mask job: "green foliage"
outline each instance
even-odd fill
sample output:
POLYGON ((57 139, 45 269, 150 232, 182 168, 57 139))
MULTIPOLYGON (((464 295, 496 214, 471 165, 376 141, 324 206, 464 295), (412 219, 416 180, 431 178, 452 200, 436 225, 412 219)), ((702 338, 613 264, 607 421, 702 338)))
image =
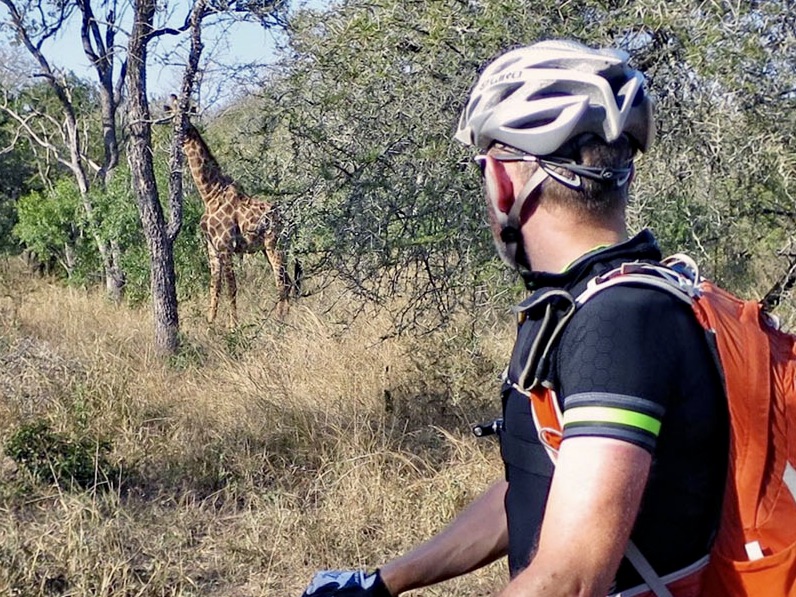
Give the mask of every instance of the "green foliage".
POLYGON ((79 193, 73 182, 67 179, 61 179, 51 191, 34 191, 20 198, 17 204, 17 223, 13 229, 13 234, 43 262, 55 261, 60 264, 64 276, 71 274, 75 267, 74 256, 80 237, 79 233, 83 216, 80 204, 79 193))
MULTIPOLYGON (((35 191, 21 198, 17 207, 18 222, 13 230, 14 235, 43 262, 57 262, 61 267, 60 273, 74 284, 91 286, 102 279, 102 265, 93 234, 104 240, 116 240, 121 247, 133 247, 141 244, 142 237, 134 205, 128 195, 129 179, 122 170, 104 190, 97 186, 89 192, 88 199, 93 207, 90 220, 84 208, 84 203, 76 184, 71 178, 61 178, 50 191, 35 191)), ((135 288, 135 279, 130 287, 135 288)))
POLYGON ((11 197, 0 195, 0 253, 14 253, 18 248, 15 238, 11 233, 17 221, 15 200, 11 197))
MULTIPOLYGON (((38 186, 31 180, 33 172, 33 156, 26 144, 21 143, 0 153, 0 171, 4 174, 0 179, 0 253, 15 252, 19 249, 16 239, 12 234, 12 230, 17 221, 16 208, 16 201, 19 196, 26 194, 38 186)), ((4 147, 10 145, 13 138, 13 132, 6 118, 0 115, 0 144, 4 147)))
MULTIPOLYGON (((699 9, 684 2, 660 4, 654 21, 645 22, 646 39, 635 57, 644 67, 657 102, 658 140, 652 152, 638 163, 636 222, 654 227, 667 250, 685 250, 693 254, 712 277, 734 290, 750 296, 762 296, 788 268, 791 240, 796 229, 796 205, 794 201, 794 157, 796 85, 794 22, 787 2, 700 5, 699 9)), ((618 10, 605 14, 608 21, 629 27, 628 11, 618 10)))
POLYGON ((206 293, 209 276, 207 261, 207 254, 204 237, 200 227, 200 220, 205 208, 199 199, 190 195, 186 195, 183 206, 183 224, 181 233, 176 240, 174 249, 175 269, 177 273, 177 283, 178 297, 183 298, 206 293))
POLYGON ((223 337, 226 353, 233 358, 239 358, 255 348, 262 331, 261 326, 251 324, 249 325, 239 325, 234 329, 227 331, 223 337))
MULTIPOLYGON (((69 148, 60 123, 63 119, 63 107, 50 84, 38 79, 32 84, 25 85, 10 99, 12 108, 18 113, 24 115, 29 127, 63 156, 70 156, 69 148)), ((101 119, 99 115, 99 93, 95 84, 69 73, 66 77, 65 85, 69 90, 69 95, 77 122, 81 123, 81 134, 88 139, 102 139, 101 119)), ((44 172, 48 169, 42 168, 42 177, 57 177, 64 173, 63 166, 56 164, 52 157, 52 152, 46 152, 39 160, 51 167, 56 166, 49 175, 44 172)), ((86 143, 84 149, 87 153, 87 157, 98 163, 102 162, 103 147, 101 143, 86 143)))
POLYGON ((19 465, 23 467, 37 480, 44 483, 55 483, 66 489, 74 487, 88 489, 115 479, 115 472, 108 459, 112 444, 105 440, 95 440, 87 438, 72 438, 65 434, 54 431, 47 422, 39 420, 21 426, 9 437, 4 446, 5 453, 19 465))
MULTIPOLYGON (((112 186, 118 189, 106 196, 104 202, 109 211, 104 222, 103 233, 111 234, 106 238, 117 238, 124 250, 122 262, 126 277, 125 297, 132 304, 140 304, 150 299, 150 256, 130 188, 129 171, 119 168, 112 186)), ((208 276, 204 243, 200 230, 199 221, 203 212, 203 204, 189 195, 184 201, 182 230, 174 244, 174 255, 178 294, 184 298, 205 290, 208 276)), ((159 189, 166 189, 165 162, 158 169, 159 189)))
POLYGON ((288 194, 300 250, 316 258, 316 270, 342 280, 366 301, 384 303, 405 296, 407 308, 395 313, 397 323, 422 329, 442 320, 458 308, 482 303, 490 290, 505 288, 484 223, 479 180, 467 164, 469 152, 451 140, 461 108, 482 64, 507 48, 552 37, 574 38, 595 45, 624 47, 645 72, 658 105, 659 139, 653 150, 639 161, 632 216, 635 227, 653 226, 666 249, 691 251, 714 277, 738 292, 767 286, 786 264, 773 254, 786 249, 796 221, 793 189, 796 86, 794 20, 786 2, 696 5, 688 2, 513 2, 413 2, 352 0, 324 13, 304 13, 294 24, 279 76, 269 81, 262 114, 264 166, 273 188, 288 194))
POLYGON ((271 85, 271 98, 263 107, 268 144, 262 153, 273 157, 267 168, 276 186, 293 191, 291 206, 299 250, 316 258, 316 270, 341 280, 365 301, 394 305, 396 296, 406 300, 393 315, 399 328, 429 329, 439 324, 460 308, 472 308, 475 293, 483 298, 498 279, 484 274, 498 271, 488 232, 484 226, 480 182, 465 149, 450 142, 460 110, 480 65, 510 40, 523 41, 541 33, 555 15, 520 2, 486 3, 483 9, 473 2, 348 2, 324 15, 310 13, 294 24, 290 54, 282 66, 285 76, 271 85))
MULTIPOLYGON (((149 255, 136 208, 130 189, 129 171, 126 166, 119 166, 105 188, 97 185, 90 190, 88 198, 92 205, 92 225, 90 225, 78 190, 72 178, 61 178, 50 191, 33 191, 19 200, 16 211, 18 221, 13 230, 14 236, 42 261, 59 263, 61 275, 69 278, 71 283, 81 285, 93 285, 102 280, 102 265, 93 234, 105 241, 116 240, 122 251, 122 266, 126 273, 126 298, 133 305, 148 300, 150 293, 149 255)), ((175 261, 178 273, 178 287, 183 295, 189 295, 204 288, 207 275, 203 241, 198 233, 202 207, 199 201, 186 201, 183 216, 183 231, 175 244, 175 261)), ((159 173, 165 179, 165 170, 159 173)))
POLYGON ((195 369, 199 369, 204 366, 208 359, 208 354, 206 348, 190 336, 183 334, 179 339, 179 350, 174 354, 169 356, 168 360, 169 366, 179 371, 187 371, 195 369))

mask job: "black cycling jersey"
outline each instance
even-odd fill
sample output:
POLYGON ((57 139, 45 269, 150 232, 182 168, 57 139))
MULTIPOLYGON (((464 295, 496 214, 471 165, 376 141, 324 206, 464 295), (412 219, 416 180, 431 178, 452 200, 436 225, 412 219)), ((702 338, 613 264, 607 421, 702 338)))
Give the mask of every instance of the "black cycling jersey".
MULTIPOLYGON (((555 387, 564 422, 564 438, 587 435, 609 437, 639 445, 653 455, 652 468, 631 538, 661 577, 692 564, 708 553, 718 523, 727 469, 728 422, 722 382, 708 339, 686 303, 659 289, 621 285, 605 290, 586 302, 566 324, 549 357, 534 365, 529 379, 544 379, 555 387)), ((560 302, 561 289, 576 297, 591 278, 632 260, 657 261, 661 256, 651 232, 645 231, 627 242, 585 255, 562 274, 535 274, 528 277, 535 291, 518 309, 523 315, 503 392, 504 418, 501 445, 509 487, 505 501, 509 530, 509 564, 512 577, 529 564, 544 513, 553 467, 534 426, 528 397, 510 385, 519 383, 530 349, 549 326, 551 315, 554 320, 567 307, 560 302), (556 291, 552 313, 544 297, 552 288, 556 291)), ((616 578, 615 591, 626 590, 642 582, 630 564, 623 560, 616 578)))

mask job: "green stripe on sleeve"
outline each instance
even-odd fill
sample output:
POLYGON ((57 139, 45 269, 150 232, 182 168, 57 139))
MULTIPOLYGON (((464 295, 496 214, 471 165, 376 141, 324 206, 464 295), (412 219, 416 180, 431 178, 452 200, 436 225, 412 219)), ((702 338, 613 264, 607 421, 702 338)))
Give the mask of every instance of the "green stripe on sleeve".
POLYGON ((657 437, 661 427, 661 421, 651 416, 636 412, 618 408, 610 407, 584 406, 568 408, 564 413, 563 420, 564 427, 573 424, 606 423, 618 424, 643 430, 657 437))

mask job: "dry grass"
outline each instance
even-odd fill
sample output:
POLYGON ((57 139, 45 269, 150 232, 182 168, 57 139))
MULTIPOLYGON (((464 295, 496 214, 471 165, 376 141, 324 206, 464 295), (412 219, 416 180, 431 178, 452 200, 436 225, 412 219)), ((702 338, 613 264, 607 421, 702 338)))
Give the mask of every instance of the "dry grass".
MULTIPOLYGON (((325 307, 340 297, 320 294, 298 302, 284 323, 269 317, 274 285, 260 269, 247 269, 241 283, 241 326, 233 332, 207 326, 202 319, 204 300, 181 305, 184 351, 166 364, 151 351, 149 311, 110 306, 100 297, 25 276, 13 261, 0 264, 0 440, 5 447, 31 422, 44 422, 70 446, 96 446, 95 481, 82 490, 66 481, 46 482, 6 455, 0 464, 0 595, 132 595, 297 596, 317 568, 373 567, 430 535, 501 472, 496 443, 471 437, 468 426, 498 412, 497 377, 510 350, 511 323, 455 327, 435 336, 382 340, 390 326, 377 313, 341 327, 345 308, 330 313, 325 307)), ((470 576, 415 595, 488 595, 505 577, 502 563, 470 576)))

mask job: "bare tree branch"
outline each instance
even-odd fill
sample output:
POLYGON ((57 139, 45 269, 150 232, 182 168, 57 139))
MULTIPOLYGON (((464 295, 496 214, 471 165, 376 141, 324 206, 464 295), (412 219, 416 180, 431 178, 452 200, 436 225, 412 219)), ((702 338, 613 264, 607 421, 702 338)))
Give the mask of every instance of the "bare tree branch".
MULTIPOLYGON (((41 76, 46 77, 50 83, 59 99, 63 102, 68 102, 68 97, 66 93, 65 87, 61 82, 60 77, 57 77, 41 50, 41 44, 46 38, 46 34, 35 43, 29 34, 22 15, 18 9, 17 5, 11 0, 0 0, 0 2, 8 8, 11 18, 11 23, 17 37, 24 45, 28 50, 31 55, 38 63, 42 70, 41 76)), ((59 27, 63 22, 63 18, 59 20, 59 27)), ((41 4, 38 9, 41 10, 41 4)), ((42 15, 43 23, 45 21, 42 15)), ((54 34, 54 29, 51 34, 54 34)))
POLYGON ((199 70, 199 64, 204 45, 202 39, 202 26, 203 20, 207 14, 207 0, 197 0, 190 16, 190 50, 187 64, 183 74, 182 85, 178 101, 178 112, 174 119, 172 143, 170 150, 170 166, 169 197, 170 215, 167 230, 167 235, 173 242, 182 228, 183 194, 183 173, 182 169, 184 158, 181 145, 187 124, 187 116, 191 95, 194 88, 199 70))
POLYGON ((73 165, 70 160, 62 157, 55 144, 39 134, 33 127, 30 122, 36 116, 41 116, 41 114, 33 113, 24 117, 6 104, 0 107, 5 113, 18 123, 20 129, 25 131, 26 135, 33 141, 41 147, 46 149, 57 161, 71 170, 73 170, 73 165))
POLYGON ((102 38, 99 32, 97 24, 94 18, 93 11, 89 0, 78 0, 78 4, 82 13, 81 34, 81 39, 84 52, 91 62, 96 68, 101 69, 103 65, 100 64, 105 57, 106 53, 102 38), (92 42, 92 36, 99 51, 99 55, 94 49, 92 42))
POLYGON ((39 13, 39 17, 43 27, 43 31, 36 44, 37 50, 41 50, 43 43, 58 32, 71 14, 74 8, 72 4, 68 2, 61 2, 57 3, 59 11, 54 21, 48 25, 48 19, 44 11, 45 2, 37 2, 36 5, 39 13))
POLYGON ((774 309, 780 304, 784 297, 796 284, 796 256, 791 256, 791 261, 786 272, 774 285, 766 294, 760 302, 763 307, 766 311, 770 311, 774 309))

